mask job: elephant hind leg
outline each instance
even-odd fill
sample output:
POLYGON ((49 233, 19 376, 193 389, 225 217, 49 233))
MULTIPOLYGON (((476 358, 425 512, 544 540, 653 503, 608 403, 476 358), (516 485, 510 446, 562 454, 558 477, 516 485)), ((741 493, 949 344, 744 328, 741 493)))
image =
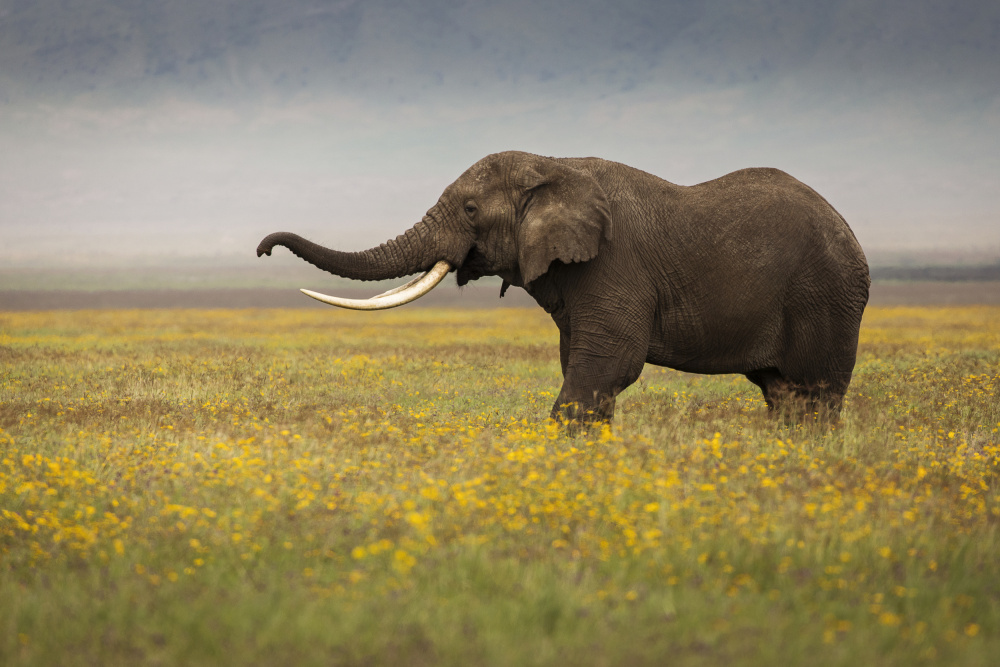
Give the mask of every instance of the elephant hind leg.
POLYGON ((824 421, 836 419, 839 415, 846 386, 843 382, 816 381, 807 383, 794 381, 784 376, 777 368, 769 367, 747 373, 746 377, 761 389, 764 398, 770 412, 781 414, 790 421, 799 421, 816 418, 824 421))
POLYGON ((769 411, 773 412, 778 409, 783 395, 787 393, 789 388, 789 383, 781 374, 776 367, 771 367, 753 371, 746 374, 746 377, 754 384, 760 388, 769 411))

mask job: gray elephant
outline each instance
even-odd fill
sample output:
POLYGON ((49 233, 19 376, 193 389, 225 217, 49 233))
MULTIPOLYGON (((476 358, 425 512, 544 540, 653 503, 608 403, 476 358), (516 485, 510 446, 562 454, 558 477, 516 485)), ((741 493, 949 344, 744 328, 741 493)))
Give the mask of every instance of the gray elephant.
POLYGON ((421 296, 454 269, 460 286, 489 274, 502 277, 501 297, 510 285, 522 287, 551 315, 560 332, 560 358, 564 379, 551 416, 582 421, 611 419, 617 395, 638 379, 645 363, 701 374, 739 373, 759 387, 771 411, 793 397, 800 409, 838 414, 854 368, 861 320, 871 282, 864 252, 843 217, 812 189, 777 168, 744 169, 696 186, 679 186, 629 166, 596 158, 548 158, 520 152, 503 152, 481 159, 449 186, 420 222, 393 240, 366 251, 349 253, 328 249, 285 231, 266 236, 257 248, 258 257, 280 244, 324 271, 357 280, 381 280, 428 272, 403 287, 361 302, 306 292, 332 305, 365 309, 389 308, 421 296))

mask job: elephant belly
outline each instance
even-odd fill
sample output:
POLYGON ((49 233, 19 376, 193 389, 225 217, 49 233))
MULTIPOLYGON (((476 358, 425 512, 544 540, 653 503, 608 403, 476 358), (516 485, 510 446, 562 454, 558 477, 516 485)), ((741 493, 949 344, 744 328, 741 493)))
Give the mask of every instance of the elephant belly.
POLYGON ((654 326, 646 361, 651 364, 668 367, 687 372, 704 374, 745 373, 761 368, 775 365, 783 337, 782 315, 776 310, 741 312, 741 309, 715 311, 715 316, 695 318, 676 311, 670 317, 658 318, 654 326))

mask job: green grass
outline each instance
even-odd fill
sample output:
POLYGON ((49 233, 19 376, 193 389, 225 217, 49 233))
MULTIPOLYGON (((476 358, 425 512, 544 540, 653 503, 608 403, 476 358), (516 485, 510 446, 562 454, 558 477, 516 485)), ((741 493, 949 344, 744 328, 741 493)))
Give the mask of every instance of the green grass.
POLYGON ((992 665, 1000 651, 1000 585, 997 581, 1000 437, 1000 308, 868 309, 854 381, 840 425, 789 425, 770 419, 755 387, 739 376, 692 376, 653 367, 619 399, 615 425, 570 436, 545 419, 560 383, 556 330, 541 311, 445 311, 405 309, 379 314, 326 311, 94 311, 0 315, 0 664, 627 664, 992 665))

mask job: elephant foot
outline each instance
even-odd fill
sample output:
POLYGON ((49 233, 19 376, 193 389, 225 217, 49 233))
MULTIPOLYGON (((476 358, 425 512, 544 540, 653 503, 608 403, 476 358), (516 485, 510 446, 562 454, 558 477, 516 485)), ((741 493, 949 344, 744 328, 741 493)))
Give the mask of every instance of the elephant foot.
POLYGON ((791 392, 780 399, 776 401, 773 408, 768 411, 787 425, 791 425, 815 423, 827 426, 832 426, 839 422, 841 408, 840 401, 830 397, 819 398, 806 394, 791 392))
POLYGON ((606 423, 612 421, 614 414, 616 401, 615 397, 604 397, 603 399, 588 403, 580 401, 566 401, 557 400, 551 411, 550 416, 555 421, 570 425, 579 425, 588 426, 594 424, 606 423))
POLYGON ((749 379, 760 388, 770 413, 788 424, 809 423, 814 422, 833 424, 839 421, 844 391, 832 388, 830 383, 820 381, 808 385, 791 381, 785 378, 774 367, 746 374, 749 379))

